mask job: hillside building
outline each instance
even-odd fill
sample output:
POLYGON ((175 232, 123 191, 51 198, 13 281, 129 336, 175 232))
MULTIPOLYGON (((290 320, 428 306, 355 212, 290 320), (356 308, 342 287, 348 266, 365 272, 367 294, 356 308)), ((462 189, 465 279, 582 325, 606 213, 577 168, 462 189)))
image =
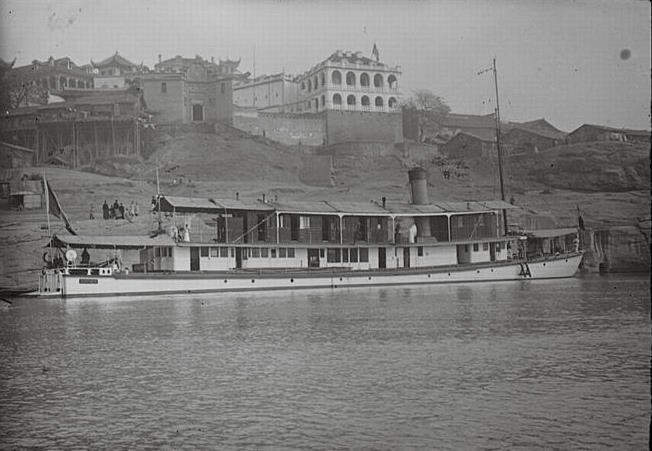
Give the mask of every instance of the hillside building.
POLYGON ((178 123, 231 122, 233 113, 233 80, 239 76, 237 69, 239 61, 225 60, 216 64, 212 58, 210 62, 198 56, 194 58, 183 58, 179 56, 162 62, 159 54, 159 61, 153 72, 145 73, 140 77, 139 82, 149 109, 154 115, 154 122, 161 124, 178 123))
MULTIPOLYGON (((88 89, 93 87, 93 66, 89 65, 78 66, 68 57, 55 59, 51 55, 48 60, 44 61, 35 60, 29 65, 14 67, 9 70, 7 74, 8 85, 10 90, 18 90, 27 85, 32 86, 43 92, 56 93, 68 88, 88 89)), ((47 97, 43 95, 43 101, 32 102, 29 96, 25 96, 15 107, 41 103, 45 103, 47 97)))
POLYGON ((649 130, 638 130, 619 128, 590 124, 584 124, 567 135, 567 142, 571 144, 581 142, 604 141, 637 142, 645 143, 649 144, 651 135, 649 130))
POLYGON ((267 112, 289 112, 292 106, 296 105, 298 101, 298 85, 292 76, 282 73, 270 75, 264 75, 251 80, 243 80, 235 83, 233 89, 233 103, 237 108, 246 109, 254 109, 267 112))
POLYGON ((126 87, 126 80, 135 76, 133 75, 147 71, 144 66, 133 63, 117 53, 97 63, 90 60, 96 74, 94 80, 94 84, 95 88, 107 88, 120 89, 126 87))
POLYGON ((282 74, 264 77, 241 83, 234 88, 235 105, 234 126, 252 134, 262 135, 285 144, 297 144, 313 146, 329 146, 346 143, 366 143, 392 145, 403 142, 402 113, 399 107, 400 96, 399 81, 401 74, 400 66, 393 66, 380 62, 378 55, 374 59, 363 56, 360 52, 346 52, 339 50, 294 79, 282 74))
POLYGON ((298 101, 295 111, 316 113, 327 110, 337 110, 371 112, 397 112, 400 95, 398 82, 401 74, 400 66, 391 66, 361 55, 361 52, 344 52, 339 50, 297 78, 298 90, 298 101))

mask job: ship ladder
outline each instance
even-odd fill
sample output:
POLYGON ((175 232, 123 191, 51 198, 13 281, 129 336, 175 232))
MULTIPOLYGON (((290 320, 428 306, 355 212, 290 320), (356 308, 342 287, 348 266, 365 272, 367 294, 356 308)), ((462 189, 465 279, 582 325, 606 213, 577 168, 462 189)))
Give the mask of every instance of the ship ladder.
POLYGON ((520 271, 519 275, 525 277, 532 277, 530 269, 528 264, 526 262, 524 263, 519 263, 520 265, 520 271))

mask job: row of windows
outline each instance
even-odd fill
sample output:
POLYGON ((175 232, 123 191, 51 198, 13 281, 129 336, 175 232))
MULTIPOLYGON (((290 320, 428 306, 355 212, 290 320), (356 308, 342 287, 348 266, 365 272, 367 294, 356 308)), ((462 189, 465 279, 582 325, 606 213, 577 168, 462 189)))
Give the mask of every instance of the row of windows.
POLYGON ((31 83, 37 86, 39 86, 45 89, 60 89, 65 87, 76 88, 92 88, 92 82, 83 80, 69 79, 64 77, 58 78, 58 81, 56 77, 51 77, 49 78, 32 80, 31 83))
MULTIPOLYGON (((350 70, 345 76, 345 82, 347 86, 355 86, 358 80, 361 87, 370 87, 370 76, 366 73, 362 73, 359 78, 359 80, 356 79, 356 74, 350 70)), ((301 86, 301 90, 307 90, 308 92, 318 88, 321 81, 321 86, 325 86, 325 75, 323 71, 319 76, 315 75, 307 80, 302 81, 301 86)), ((335 85, 342 85, 342 75, 340 71, 336 70, 331 73, 331 82, 335 85)), ((382 74, 375 74, 373 78, 373 86, 376 88, 382 88, 385 81, 382 74)), ((397 86, 397 79, 395 75, 391 74, 387 78, 387 83, 391 89, 395 89, 397 86)))
MULTIPOLYGON (((311 100, 306 103, 306 108, 310 110, 313 106, 315 109, 326 106, 326 99, 324 94, 318 99, 311 100)), ((333 95, 332 102, 333 106, 337 107, 342 105, 343 100, 341 95, 337 93, 333 95)), ((358 106, 356 95, 350 95, 346 97, 347 106, 358 106)), ((371 108, 369 96, 361 96, 359 106, 371 108)), ((374 106, 378 108, 384 107, 384 98, 378 95, 374 100, 374 106)), ((388 100, 388 104, 389 108, 397 108, 397 99, 391 96, 388 100)))
MULTIPOLYGON (((498 243, 491 243, 495 245, 495 249, 497 252, 501 252, 502 246, 500 242, 496 242, 498 243)), ((473 248, 473 252, 479 252, 479 243, 473 243, 472 248, 473 248)), ((482 250, 484 251, 488 251, 490 243, 483 243, 482 244, 482 250)), ((469 245, 467 244, 468 245, 464 245, 464 249, 468 254, 469 250, 469 245)))
MULTIPOLYGON (((242 248, 242 258, 278 258, 295 258, 295 248, 255 248, 242 248)), ((200 257, 207 257, 218 258, 222 258, 235 257, 235 248, 223 247, 200 247, 200 257)))
MULTIPOLYGON (((326 253, 327 263, 347 263, 349 262, 354 263, 360 262, 365 263, 369 261, 368 248, 346 248, 342 249, 336 248, 328 248, 326 253)), ((324 249, 320 249, 320 257, 324 257, 324 249)))

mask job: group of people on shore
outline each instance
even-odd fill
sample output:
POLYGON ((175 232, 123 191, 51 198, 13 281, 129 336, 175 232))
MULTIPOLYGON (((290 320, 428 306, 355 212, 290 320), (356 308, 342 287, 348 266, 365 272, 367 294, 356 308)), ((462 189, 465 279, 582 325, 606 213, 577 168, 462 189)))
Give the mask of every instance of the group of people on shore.
MULTIPOLYGON (((116 199, 114 203, 110 206, 105 199, 102 207, 102 215, 103 219, 127 219, 139 215, 139 206, 137 202, 132 201, 126 209, 124 204, 116 199)), ((93 205, 90 206, 89 219, 95 219, 94 216, 93 205)))

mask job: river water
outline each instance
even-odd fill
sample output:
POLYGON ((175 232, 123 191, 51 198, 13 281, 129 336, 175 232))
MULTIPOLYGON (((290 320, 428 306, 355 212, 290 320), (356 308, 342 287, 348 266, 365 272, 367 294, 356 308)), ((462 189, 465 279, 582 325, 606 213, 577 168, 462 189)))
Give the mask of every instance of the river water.
POLYGON ((650 426, 650 296, 648 276, 591 276, 564 280, 215 295, 69 300, 16 299, 0 311, 0 449, 434 449, 647 449, 650 426))

